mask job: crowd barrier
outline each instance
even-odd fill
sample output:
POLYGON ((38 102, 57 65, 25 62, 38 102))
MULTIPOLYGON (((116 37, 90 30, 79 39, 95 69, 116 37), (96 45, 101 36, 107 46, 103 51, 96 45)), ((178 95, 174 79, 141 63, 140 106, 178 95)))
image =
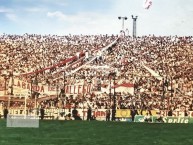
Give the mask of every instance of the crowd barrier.
MULTIPOLYGON (((60 114, 63 114, 63 116, 70 114, 68 113, 72 114, 73 108, 71 109, 58 109, 52 108, 54 109, 45 109, 45 116, 52 116, 52 119, 58 119, 62 118, 62 115, 60 114)), ((120 119, 118 120, 123 120, 127 121, 130 120, 131 116, 131 110, 129 109, 117 109, 116 112, 116 118, 120 119)), ((93 109, 92 111, 92 115, 96 117, 96 120, 98 120, 102 121, 106 119, 106 110, 108 109, 93 109)), ((24 109, 9 109, 9 114, 14 115, 23 115, 25 114, 24 109)), ((87 109, 76 109, 78 112, 78 114, 82 120, 86 120, 87 118, 87 109)), ((32 110, 27 110, 27 114, 30 115, 40 115, 39 110, 40 109, 30 109, 32 110)), ((183 117, 184 112, 178 111, 173 111, 173 117, 183 117)), ((145 115, 147 111, 137 110, 138 114, 137 116, 135 117, 144 116, 139 118, 143 118, 145 115), (142 112, 142 115, 141 114, 142 112)), ((188 117, 190 118, 189 122, 193 123, 193 111, 188 111, 188 117)), ((158 112, 162 113, 161 114, 161 116, 167 117, 168 110, 162 110, 158 112)), ((154 119, 157 115, 158 110, 151 110, 151 111, 153 118, 154 119)), ((0 113, 2 117, 3 114, 3 109, 0 109, 0 113)), ((137 121, 135 122, 139 122, 141 121, 137 121)))

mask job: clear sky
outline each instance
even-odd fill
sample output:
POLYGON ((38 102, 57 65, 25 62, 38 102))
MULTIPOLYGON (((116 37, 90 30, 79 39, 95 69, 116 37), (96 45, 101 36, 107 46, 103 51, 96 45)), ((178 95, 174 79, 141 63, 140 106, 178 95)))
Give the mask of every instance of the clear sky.
POLYGON ((118 16, 125 16, 129 18, 125 22, 125 28, 129 29, 130 35, 132 32, 132 22, 131 15, 138 16, 137 25, 137 35, 142 35, 155 34, 156 36, 163 35, 177 35, 182 36, 193 35, 193 0, 152 0, 153 4, 149 10, 144 9, 143 6, 144 0, 0 0, 0 34, 4 33, 9 34, 22 34, 26 33, 35 34, 55 34, 59 35, 76 34, 118 34, 121 28, 122 21, 118 20, 118 16))

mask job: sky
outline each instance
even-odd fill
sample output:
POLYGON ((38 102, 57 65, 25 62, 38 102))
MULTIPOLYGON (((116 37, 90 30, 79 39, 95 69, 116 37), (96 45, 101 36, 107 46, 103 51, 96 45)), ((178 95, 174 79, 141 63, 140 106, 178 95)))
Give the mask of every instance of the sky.
POLYGON ((137 35, 139 36, 153 34, 157 36, 169 35, 188 36, 193 35, 193 0, 153 0, 152 6, 147 11, 143 6, 144 0, 0 0, 0 34, 6 33, 7 34, 16 34, 21 35, 26 33, 35 34, 50 34, 55 35, 82 34, 86 35, 87 34, 119 34, 122 27, 122 21, 118 19, 118 16, 124 17, 128 17, 128 19, 124 21, 124 29, 128 29, 131 36, 132 34, 132 20, 131 15, 138 16, 137 23, 137 35))

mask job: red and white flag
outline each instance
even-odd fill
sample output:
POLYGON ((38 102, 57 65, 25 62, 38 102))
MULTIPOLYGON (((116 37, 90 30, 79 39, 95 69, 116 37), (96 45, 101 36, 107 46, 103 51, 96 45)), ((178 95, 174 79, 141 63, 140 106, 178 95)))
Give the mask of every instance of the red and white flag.
POLYGON ((114 87, 116 92, 126 93, 130 93, 132 96, 134 93, 134 84, 126 83, 122 83, 122 84, 111 86, 111 88, 110 87, 110 85, 106 87, 104 85, 101 89, 101 90, 104 94, 105 91, 107 94, 110 93, 110 88, 111 90, 112 88, 111 93, 113 93, 113 91, 114 87))
POLYGON ((145 0, 144 4, 144 8, 147 9, 149 9, 150 8, 152 4, 152 0, 145 0))

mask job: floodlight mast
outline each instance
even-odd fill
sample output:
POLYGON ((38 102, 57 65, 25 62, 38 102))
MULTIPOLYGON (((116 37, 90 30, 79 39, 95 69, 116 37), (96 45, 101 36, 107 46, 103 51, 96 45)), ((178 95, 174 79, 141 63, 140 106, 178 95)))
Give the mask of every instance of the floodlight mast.
POLYGON ((124 21, 128 19, 127 17, 123 17, 119 16, 118 19, 121 20, 122 18, 122 31, 124 31, 124 21))
POLYGON ((134 15, 131 16, 133 20, 133 38, 136 38, 136 24, 138 16, 132 16, 134 15))

